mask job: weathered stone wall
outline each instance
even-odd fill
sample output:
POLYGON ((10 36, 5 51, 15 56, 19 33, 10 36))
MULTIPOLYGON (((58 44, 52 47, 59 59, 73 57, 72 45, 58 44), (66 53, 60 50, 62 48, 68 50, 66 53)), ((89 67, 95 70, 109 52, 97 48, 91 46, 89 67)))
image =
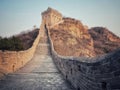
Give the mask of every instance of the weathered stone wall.
MULTIPOLYGON (((58 55, 59 54, 55 51, 52 40, 50 36, 50 28, 58 22, 51 23, 53 24, 51 25, 46 25, 49 24, 45 22, 50 22, 50 20, 54 20, 52 19, 56 17, 47 17, 50 19, 47 19, 43 18, 42 26, 47 30, 47 32, 49 39, 51 47, 51 54, 54 61, 56 65, 63 75, 65 79, 67 79, 73 86, 77 90, 113 90, 117 89, 116 90, 120 89, 120 49, 117 50, 117 51, 101 56, 92 58, 82 57, 70 57, 58 55)), ((52 9, 50 9, 46 11, 42 14, 42 16, 51 14, 52 13, 48 11, 52 9)), ((42 29, 44 29, 43 27, 42 29)))
POLYGON ((42 18, 43 22, 47 25, 45 26, 51 26, 59 22, 60 21, 62 21, 62 14, 58 12, 58 11, 53 9, 49 7, 47 10, 42 13, 42 18))
POLYGON ((0 69, 1 73, 4 73, 2 74, 7 73, 5 74, 13 72, 25 65, 28 61, 32 59, 33 56, 39 41, 40 37, 40 32, 34 41, 33 45, 32 46, 32 47, 27 50, 21 51, 3 51, 5 52, 0 51, 0 69))
POLYGON ((120 89, 120 49, 112 53, 106 54, 108 55, 100 56, 95 58, 77 57, 66 57, 58 55, 54 49, 52 41, 50 37, 50 33, 49 30, 46 29, 48 32, 49 39, 50 41, 52 57, 56 65, 63 75, 65 79, 67 79, 73 86, 77 90, 107 90, 120 89))

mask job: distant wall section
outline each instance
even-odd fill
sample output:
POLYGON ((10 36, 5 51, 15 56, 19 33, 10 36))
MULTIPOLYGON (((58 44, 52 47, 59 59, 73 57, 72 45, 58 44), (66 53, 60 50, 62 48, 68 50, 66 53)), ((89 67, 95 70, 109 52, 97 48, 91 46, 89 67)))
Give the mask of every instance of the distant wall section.
POLYGON ((42 23, 43 23, 47 26, 51 26, 57 23, 62 20, 62 14, 58 12, 58 11, 51 8, 48 8, 47 10, 42 13, 42 23))

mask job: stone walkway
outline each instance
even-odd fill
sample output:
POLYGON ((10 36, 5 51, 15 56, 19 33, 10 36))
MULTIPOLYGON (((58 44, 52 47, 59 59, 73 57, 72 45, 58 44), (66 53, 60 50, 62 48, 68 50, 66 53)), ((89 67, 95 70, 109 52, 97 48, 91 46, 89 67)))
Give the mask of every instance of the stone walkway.
POLYGON ((46 37, 39 41, 41 42, 39 43, 34 56, 32 60, 25 65, 24 67, 12 74, 10 74, 5 77, 1 80, 0 81, 0 90, 75 90, 71 88, 68 84, 62 77, 60 73, 55 66, 51 57, 49 49, 49 47, 50 49, 49 44, 47 40, 47 37, 46 37))

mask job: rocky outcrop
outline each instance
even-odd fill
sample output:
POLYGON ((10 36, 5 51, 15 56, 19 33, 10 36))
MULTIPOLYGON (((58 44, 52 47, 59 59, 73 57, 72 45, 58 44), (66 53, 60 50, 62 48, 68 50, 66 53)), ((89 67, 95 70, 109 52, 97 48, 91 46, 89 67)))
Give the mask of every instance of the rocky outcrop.
POLYGON ((63 22, 58 24, 59 25, 56 25, 50 29, 50 35, 53 41, 54 46, 56 51, 61 55, 68 56, 84 56, 91 57, 95 55, 94 51, 93 42, 93 41, 89 33, 88 34, 88 30, 84 28, 83 24, 79 21, 71 18, 63 18, 63 22))

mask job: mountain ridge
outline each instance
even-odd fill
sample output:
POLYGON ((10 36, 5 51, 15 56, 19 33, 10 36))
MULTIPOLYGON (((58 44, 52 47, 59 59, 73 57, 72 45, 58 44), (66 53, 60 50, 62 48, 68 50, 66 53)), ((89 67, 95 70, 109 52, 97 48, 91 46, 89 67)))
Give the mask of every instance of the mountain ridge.
POLYGON ((105 54, 112 52, 118 48, 120 48, 120 38, 111 32, 106 28, 102 27, 94 27, 90 29, 87 29, 86 26, 83 25, 82 22, 73 18, 68 17, 64 17, 63 20, 63 22, 56 25, 50 29, 50 35, 52 39, 53 43, 54 46, 56 51, 61 55, 66 56, 83 56, 92 57, 100 55, 105 54))
POLYGON ((92 38, 93 38, 95 51, 97 55, 99 55, 112 52, 117 49, 120 48, 120 38, 117 36, 112 32, 106 28, 102 27, 94 27, 88 30, 92 38))

